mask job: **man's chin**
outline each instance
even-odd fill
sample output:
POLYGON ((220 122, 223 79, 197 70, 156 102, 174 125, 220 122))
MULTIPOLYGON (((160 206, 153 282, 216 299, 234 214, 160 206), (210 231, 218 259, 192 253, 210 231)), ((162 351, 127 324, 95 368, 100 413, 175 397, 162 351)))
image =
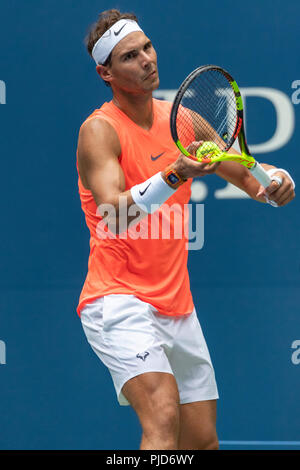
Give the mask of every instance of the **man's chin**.
POLYGON ((149 86, 146 91, 152 92, 156 90, 159 86, 160 82, 159 78, 157 77, 155 81, 154 81, 150 84, 149 85, 149 86))
POLYGON ((153 91, 157 89, 159 87, 160 81, 158 76, 157 79, 154 84, 153 91))

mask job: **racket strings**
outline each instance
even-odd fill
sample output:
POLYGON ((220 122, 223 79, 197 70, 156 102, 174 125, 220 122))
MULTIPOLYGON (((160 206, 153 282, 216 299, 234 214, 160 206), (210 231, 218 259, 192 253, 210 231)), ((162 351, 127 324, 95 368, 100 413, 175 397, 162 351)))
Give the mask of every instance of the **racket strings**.
POLYGON ((228 81, 224 75, 217 70, 209 70, 201 73, 192 80, 182 95, 176 121, 177 134, 180 141, 184 146, 188 146, 193 140, 215 141, 222 151, 227 150, 231 145, 234 139, 233 135, 236 128, 237 117, 236 102, 235 95, 228 81))

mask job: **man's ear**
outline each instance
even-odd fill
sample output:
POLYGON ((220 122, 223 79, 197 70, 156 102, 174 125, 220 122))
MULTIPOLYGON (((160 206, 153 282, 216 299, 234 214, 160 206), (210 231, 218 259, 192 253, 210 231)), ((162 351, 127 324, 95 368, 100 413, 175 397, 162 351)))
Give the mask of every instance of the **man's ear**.
POLYGON ((102 65, 97 65, 96 68, 96 70, 99 75, 104 81, 109 82, 111 81, 112 77, 111 70, 110 72, 110 67, 102 65))

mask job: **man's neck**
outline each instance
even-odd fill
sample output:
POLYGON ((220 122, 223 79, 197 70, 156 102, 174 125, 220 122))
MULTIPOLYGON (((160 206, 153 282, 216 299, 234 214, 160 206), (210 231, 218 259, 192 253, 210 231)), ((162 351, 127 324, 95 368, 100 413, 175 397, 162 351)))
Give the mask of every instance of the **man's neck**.
POLYGON ((113 99, 114 104, 121 110, 134 122, 138 125, 146 130, 150 130, 153 124, 153 106, 152 93, 145 95, 134 95, 126 93, 114 92, 113 99))

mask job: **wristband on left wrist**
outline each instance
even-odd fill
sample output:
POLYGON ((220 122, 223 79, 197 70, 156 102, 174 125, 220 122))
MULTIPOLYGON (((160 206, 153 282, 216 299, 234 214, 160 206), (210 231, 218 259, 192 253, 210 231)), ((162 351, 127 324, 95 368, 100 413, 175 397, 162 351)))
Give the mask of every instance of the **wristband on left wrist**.
POLYGON ((281 168, 273 168, 268 170, 267 171, 268 175, 272 178, 272 177, 275 173, 280 172, 284 173, 291 181, 293 186, 293 189, 295 189, 295 183, 293 179, 289 173, 289 172, 281 168))
MULTIPOLYGON (((274 168, 267 170, 268 175, 272 178, 273 175, 278 172, 284 173, 291 181, 292 183, 293 189, 295 189, 295 183, 293 179, 289 173, 285 170, 280 168, 274 168)), ((278 207, 278 204, 274 201, 270 200, 266 195, 265 197, 266 203, 267 203, 273 206, 274 207, 278 207)), ((277 177, 275 175, 273 181, 277 181, 277 177)), ((278 177, 278 178, 282 179, 279 177, 278 177)))

